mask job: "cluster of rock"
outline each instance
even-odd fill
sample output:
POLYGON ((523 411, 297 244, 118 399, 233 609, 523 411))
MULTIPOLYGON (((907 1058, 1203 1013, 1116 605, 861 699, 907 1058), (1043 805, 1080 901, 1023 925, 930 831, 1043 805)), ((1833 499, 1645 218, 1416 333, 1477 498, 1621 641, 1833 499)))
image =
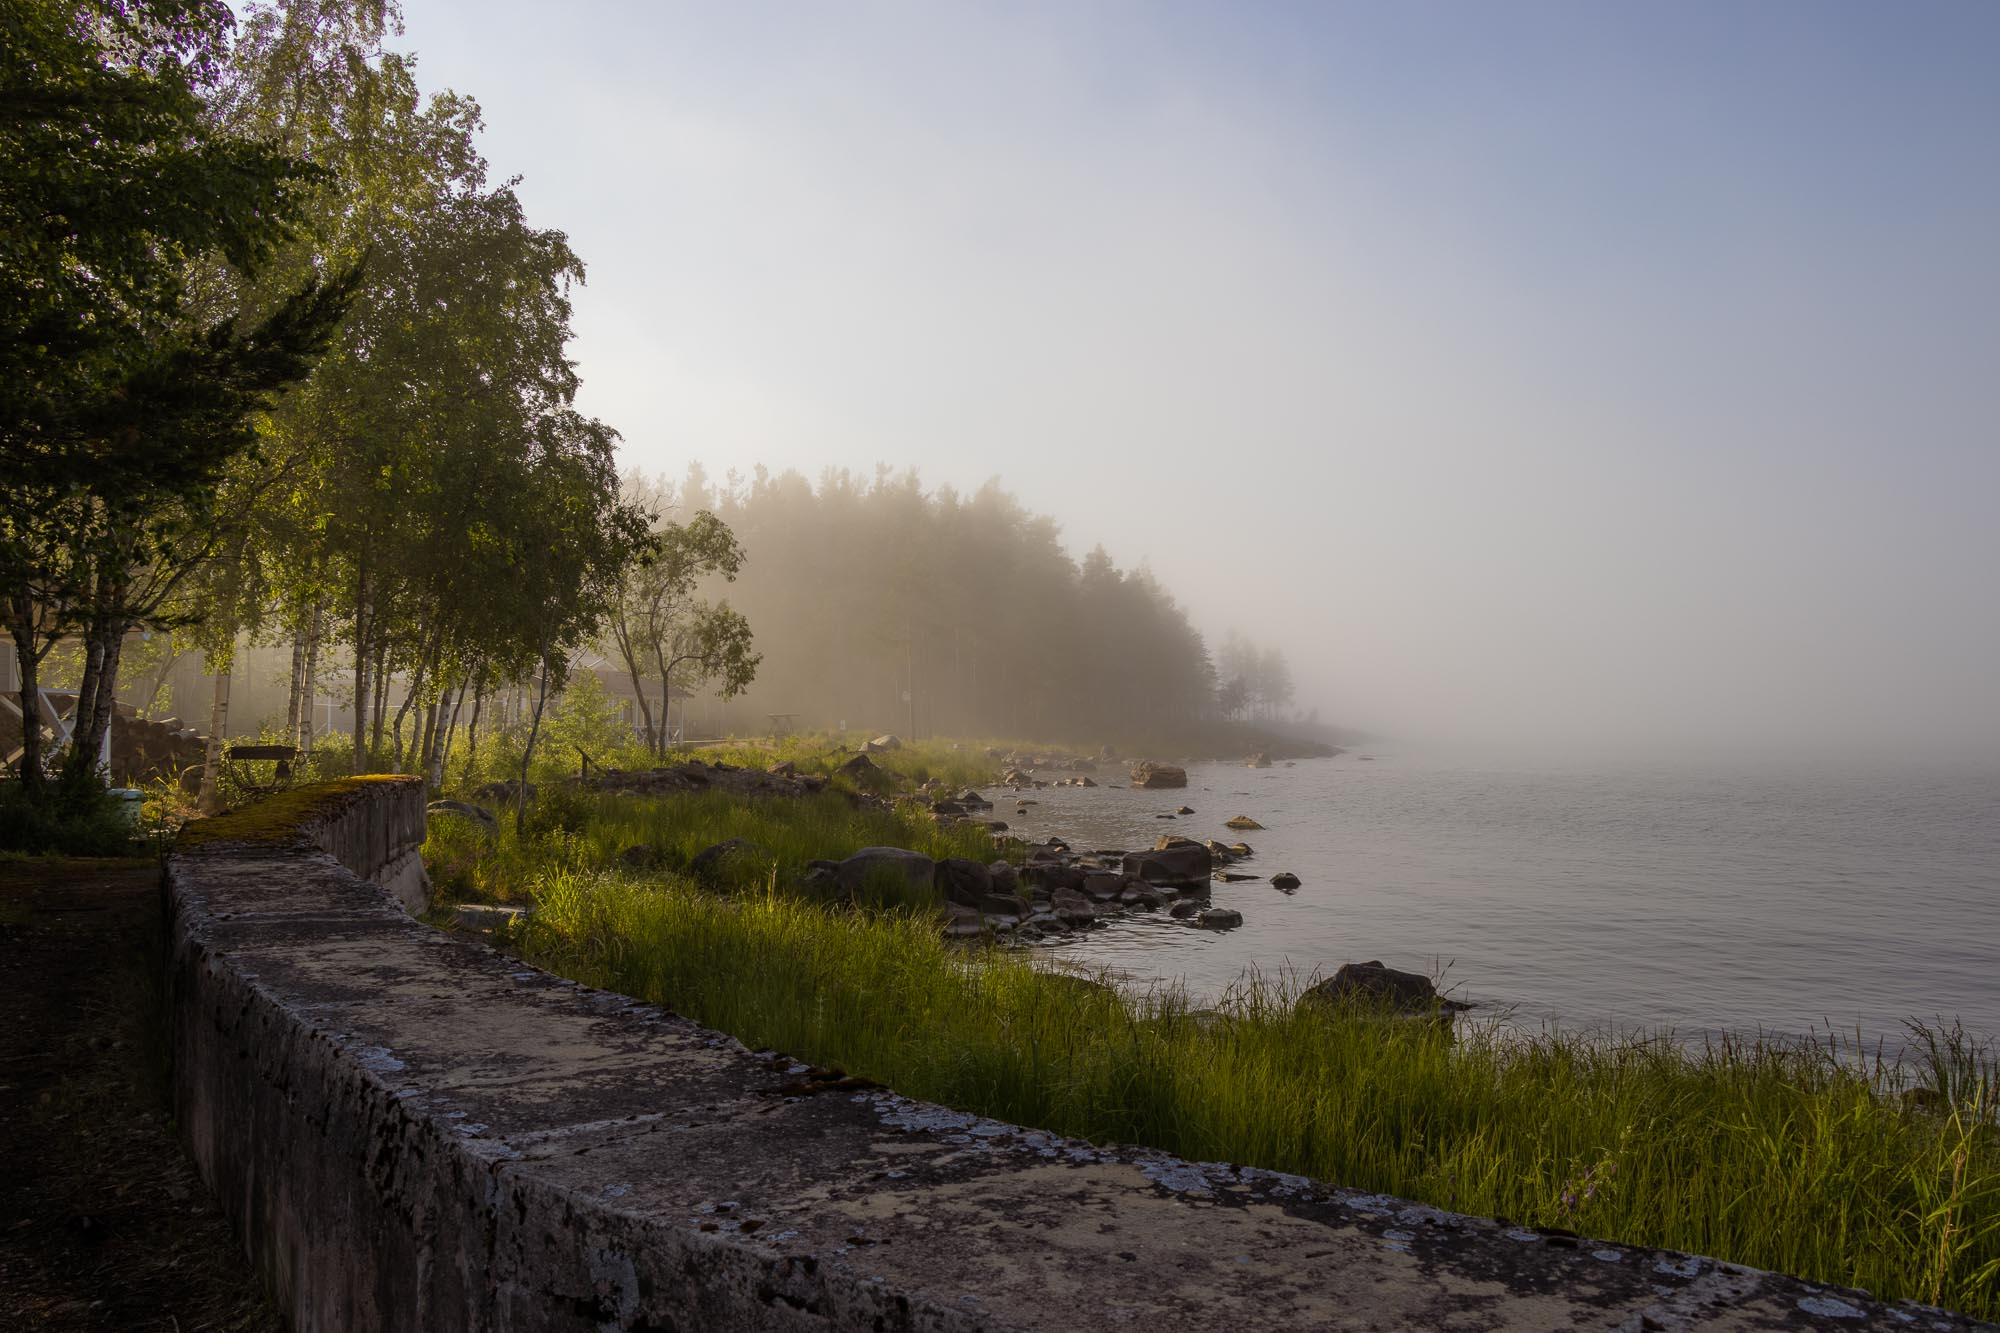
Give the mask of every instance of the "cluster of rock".
POLYGON ((785 762, 766 770, 694 760, 670 766, 634 771, 610 769, 594 771, 588 776, 565 779, 565 784, 588 790, 635 795, 656 795, 717 790, 745 796, 768 797, 805 796, 826 789, 827 779, 817 775, 799 774, 793 765, 785 762))

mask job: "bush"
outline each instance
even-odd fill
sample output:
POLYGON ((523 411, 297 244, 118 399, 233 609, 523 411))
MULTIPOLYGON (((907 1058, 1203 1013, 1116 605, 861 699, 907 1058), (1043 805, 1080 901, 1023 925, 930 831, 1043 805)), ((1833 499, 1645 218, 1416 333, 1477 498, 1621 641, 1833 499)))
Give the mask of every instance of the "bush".
POLYGON ((32 800, 19 780, 0 781, 0 850, 32 854, 56 854, 76 856, 126 856, 134 851, 135 835, 124 803, 114 798, 93 778, 67 776, 55 780, 40 800, 32 800))

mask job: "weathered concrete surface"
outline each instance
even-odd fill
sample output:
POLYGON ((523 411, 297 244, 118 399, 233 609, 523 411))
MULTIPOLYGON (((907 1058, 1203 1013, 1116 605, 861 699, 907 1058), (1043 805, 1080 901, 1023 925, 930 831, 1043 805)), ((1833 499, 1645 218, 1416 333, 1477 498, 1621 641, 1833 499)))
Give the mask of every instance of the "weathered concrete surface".
POLYGON ((824 1078, 650 1007, 568 983, 410 920, 386 894, 319 848, 336 847, 358 864, 399 865, 403 791, 380 784, 316 815, 309 842, 241 846, 213 836, 170 862, 177 1097, 195 1156, 240 1225, 279 1302, 300 1329, 818 1330, 1603 1329, 1973 1329, 1970 1320, 1703 1260, 1522 1230, 1293 1178, 1063 1140, 824 1078), (381 818, 380 834, 344 824, 381 818))

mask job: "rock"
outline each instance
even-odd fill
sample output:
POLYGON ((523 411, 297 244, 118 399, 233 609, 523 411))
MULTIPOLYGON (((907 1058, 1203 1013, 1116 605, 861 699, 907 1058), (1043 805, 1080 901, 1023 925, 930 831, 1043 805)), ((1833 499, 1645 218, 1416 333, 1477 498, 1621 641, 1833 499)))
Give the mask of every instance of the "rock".
POLYGON ((1228 845, 1228 850, 1240 859, 1255 856, 1254 850, 1246 843, 1240 841, 1228 845))
POLYGON ((992 871, 987 865, 965 858, 949 858, 937 863, 933 880, 948 902, 983 908, 983 900, 997 891, 1011 894, 1012 880, 1010 876, 1008 891, 996 890, 992 871))
POLYGON ((1124 887, 1124 881, 1121 875, 1110 872, 1085 873, 1080 890, 1090 899, 1102 902, 1118 898, 1124 887))
POLYGON ((1290 872, 1281 872, 1271 877, 1270 882, 1274 887, 1288 891, 1296 889, 1302 884, 1298 876, 1290 872))
POLYGON ((982 794, 975 790, 969 788, 956 795, 954 799, 960 804, 970 809, 984 809, 989 810, 993 808, 992 803, 984 798, 982 794))
POLYGON ((1205 840, 1203 845, 1207 847, 1215 864, 1227 864, 1236 859, 1236 854, 1232 848, 1215 840, 1205 840))
POLYGON ((1187 786, 1187 775, 1183 767, 1142 762, 1132 766, 1129 775, 1133 787, 1150 789, 1183 788, 1187 786))
POLYGON ((1246 766, 1255 769, 1267 769, 1273 767, 1273 762, 1268 753, 1259 752, 1246 759, 1246 766))
POLYGON ((1018 872, 1013 864, 1005 860, 996 859, 987 866, 992 891, 1010 894, 1017 892, 1019 881, 1018 872))
POLYGON ((968 813, 968 807, 954 800, 943 799, 933 801, 929 807, 932 814, 942 816, 962 816, 968 813))
POLYGON ((1141 908, 1156 909, 1165 901, 1164 895, 1141 881, 1133 880, 1126 882, 1119 895, 1119 900, 1141 908))
POLYGON ((1198 844, 1191 844, 1146 852, 1132 853, 1122 858, 1121 869, 1126 875, 1138 878, 1150 884, 1170 886, 1201 886, 1207 884, 1212 867, 1208 849, 1198 844))
POLYGON ((797 775, 797 767, 793 761, 786 760, 772 766, 768 771, 771 775, 781 777, 792 777, 797 775))
POLYGON ((663 855, 659 849, 649 844, 635 844, 623 848, 619 854, 620 861, 628 867, 635 869, 649 869, 656 868, 662 863, 663 855))
POLYGON ((1098 758, 1106 760, 1111 760, 1116 758, 1116 751, 1110 744, 1100 745, 1098 753, 1098 758))
POLYGON ((901 875, 912 887, 931 888, 935 883, 936 863, 927 855, 906 849, 890 847, 863 848, 840 862, 834 876, 835 885, 849 894, 856 892, 873 876, 901 875))
POLYGON ((1029 862, 1020 869, 1020 880, 1028 886, 1052 892, 1063 890, 1081 890, 1087 873, 1082 866, 1062 861, 1047 860, 1029 862))
POLYGON ((695 855, 688 863, 688 874, 706 882, 720 878, 731 863, 742 861, 756 861, 768 868, 776 859, 764 848, 746 839, 731 838, 707 848, 695 855))
POLYGON ((1179 835, 1161 835, 1154 845, 1154 851, 1165 851, 1176 847, 1197 846, 1196 841, 1179 835))
POLYGON ((453 910, 453 924, 457 927, 474 930, 508 932, 528 915, 522 908, 508 906, 466 903, 455 906, 453 910))
MULTIPOLYGON (((522 785, 518 779, 510 779, 485 784, 475 789, 472 794, 476 800, 491 801, 498 803, 512 803, 518 799, 522 785)), ((532 802, 537 795, 538 789, 535 784, 529 783, 526 788, 527 799, 532 802)))
POLYGON ((1226 929, 1238 927, 1243 924, 1242 914, 1234 909, 1211 907, 1200 910, 1195 919, 1195 924, 1200 927, 1210 929, 1226 929))
POLYGON ((1226 821, 1226 827, 1236 831, 1261 830, 1265 827, 1255 820, 1247 816, 1239 815, 1226 821))
POLYGON ((987 925, 976 912, 953 911, 946 916, 943 933, 947 938, 958 939, 967 939, 980 937, 987 933, 987 925))
POLYGON ((1094 905, 1080 893, 1073 889, 1058 888, 1052 896, 1053 915, 1064 924, 1072 926, 1088 925, 1097 919, 1097 911, 1094 905))
POLYGON ((887 775, 867 757, 866 752, 854 756, 840 766, 837 772, 857 781, 865 783, 875 783, 885 780, 887 775))
POLYGON ((1028 914, 1028 907, 1016 897, 990 894, 983 897, 977 905, 981 913, 989 917, 999 916, 1015 921, 1028 914))
POLYGON ((497 833, 497 817, 491 812, 480 806, 453 800, 432 801, 427 807, 427 815, 451 815, 465 819, 477 825, 490 837, 497 833))
POLYGON ((1176 814, 1182 816, 1192 815, 1196 813, 1195 809, 1183 805, 1177 809, 1176 814))
POLYGON ((878 753, 889 752, 901 749, 903 743, 894 734, 885 734, 864 743, 860 748, 863 753, 878 753))
POLYGON ((1226 883, 1246 882, 1258 878, 1253 875, 1242 873, 1216 872, 1215 878, 1226 883))
POLYGON ((1158 819, 1175 819, 1178 817, 1171 813, 1164 813, 1154 816, 1158 819))
POLYGON ((1085 776, 1074 779, 1072 785, 1084 788, 1094 788, 1098 785, 1091 777, 1085 776))
POLYGON ((1170 916, 1176 919, 1184 919, 1196 916, 1199 912, 1203 910, 1198 902, 1191 900, 1176 901, 1169 910, 1170 916))
POLYGON ((1333 976, 1309 988, 1300 998, 1299 1004, 1336 1005, 1373 1004, 1405 1017, 1462 1012, 1472 1006, 1439 995, 1431 979, 1420 974, 1389 969, 1379 961, 1344 964, 1333 976))

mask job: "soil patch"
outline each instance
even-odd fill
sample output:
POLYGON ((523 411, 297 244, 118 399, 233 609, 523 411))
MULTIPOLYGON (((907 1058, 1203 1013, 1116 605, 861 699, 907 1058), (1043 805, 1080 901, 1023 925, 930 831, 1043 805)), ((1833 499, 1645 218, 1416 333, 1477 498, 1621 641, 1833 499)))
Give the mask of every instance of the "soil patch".
POLYGON ((0 1327, 58 1330, 278 1330, 283 1326, 262 1294, 235 1238, 178 1142, 171 1119, 162 995, 164 933, 159 866, 152 860, 30 860, 0 861, 0 1121, 9 1132, 0 1160, 0 1327))

